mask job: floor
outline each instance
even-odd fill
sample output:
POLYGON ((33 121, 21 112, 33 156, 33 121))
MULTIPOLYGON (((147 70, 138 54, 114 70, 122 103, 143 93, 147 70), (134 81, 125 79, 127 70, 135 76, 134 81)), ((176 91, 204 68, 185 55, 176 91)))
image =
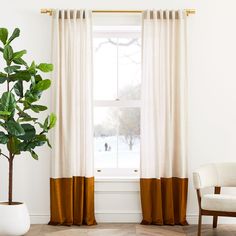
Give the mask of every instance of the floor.
MULTIPOLYGON (((197 235, 197 225, 181 226, 147 226, 136 224, 98 224, 100 225, 87 227, 85 226, 76 227, 76 226, 69 227, 59 226, 37 225, 32 225, 31 230, 24 236, 154 236, 152 235, 159 236, 193 236, 197 235)), ((219 225, 217 229, 212 229, 212 225, 202 225, 202 236, 236 236, 236 225, 219 225)))

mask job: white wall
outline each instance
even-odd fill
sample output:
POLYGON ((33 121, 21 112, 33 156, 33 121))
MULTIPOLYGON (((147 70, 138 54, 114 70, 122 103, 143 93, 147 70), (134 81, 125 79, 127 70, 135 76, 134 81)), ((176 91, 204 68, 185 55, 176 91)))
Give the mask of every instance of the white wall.
MULTIPOLYGON (((103 0, 88 0, 84 1, 78 0, 51 0, 43 1, 37 0, 33 1, 29 0, 10 0, 1 2, 0 25, 12 29, 18 26, 22 31, 22 36, 14 47, 21 49, 25 48, 29 51, 28 60, 33 58, 38 62, 50 60, 50 17, 39 13, 40 8, 77 8, 100 9, 135 9, 160 8, 164 9, 189 8, 196 8, 198 14, 189 17, 189 145, 189 173, 190 179, 188 209, 188 215, 191 222, 195 221, 197 212, 197 204, 191 176, 192 171, 202 164, 210 162, 229 161, 234 161, 236 157, 236 69, 236 17, 235 10, 236 4, 235 0, 168 0, 141 0, 137 1, 131 0, 119 0, 115 1, 103 0)), ((37 163, 27 155, 17 158, 15 165, 14 193, 17 200, 26 202, 28 206, 34 222, 46 222, 49 214, 49 193, 50 151, 45 147, 39 151, 40 159, 37 163)), ((101 213, 97 215, 100 220, 103 212, 109 212, 102 209, 104 195, 101 199, 101 190, 113 185, 112 191, 120 188, 119 184, 97 183, 96 188, 100 191, 96 193, 96 210, 101 213)), ((0 160, 0 201, 7 198, 6 166, 5 160, 0 160)), ((130 183, 136 194, 129 201, 135 203, 136 207, 126 214, 128 219, 138 219, 139 215, 138 188, 138 183, 130 183), (131 217, 130 212, 137 213, 135 217, 131 217)), ((120 199, 109 191, 108 203, 114 198, 113 204, 120 199)), ((44 100, 50 103, 50 97, 46 96, 44 100)), ((121 194, 123 190, 121 189, 114 194, 121 194)), ((128 206, 123 205, 120 211, 128 206)), ((126 196, 130 197, 131 192, 126 196)))

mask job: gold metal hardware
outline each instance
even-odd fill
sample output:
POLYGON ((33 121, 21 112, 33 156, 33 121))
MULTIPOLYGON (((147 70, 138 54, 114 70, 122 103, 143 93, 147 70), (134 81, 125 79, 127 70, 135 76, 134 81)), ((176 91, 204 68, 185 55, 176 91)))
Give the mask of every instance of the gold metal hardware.
MULTIPOLYGON (((141 13, 144 11, 142 10, 94 10, 91 12, 96 13, 141 13)), ((42 14, 47 14, 51 16, 53 12, 53 9, 50 9, 45 8, 41 9, 41 11, 42 14)), ((194 14, 196 13, 196 9, 185 9, 186 15, 189 16, 190 14, 194 14)))

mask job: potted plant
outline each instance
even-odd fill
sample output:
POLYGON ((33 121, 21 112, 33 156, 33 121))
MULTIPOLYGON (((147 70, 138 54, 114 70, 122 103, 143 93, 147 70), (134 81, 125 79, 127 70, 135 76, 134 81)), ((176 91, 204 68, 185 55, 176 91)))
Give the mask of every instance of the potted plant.
POLYGON ((44 91, 50 87, 51 83, 50 79, 43 79, 39 72, 47 73, 53 71, 53 65, 45 63, 36 64, 33 60, 32 64, 28 64, 21 58, 26 54, 26 50, 14 51, 11 45, 13 40, 20 36, 20 31, 17 27, 9 37, 7 28, 0 28, 0 40, 3 46, 0 46, 1 62, 4 68, 0 68, 0 143, 3 147, 0 151, 0 157, 6 158, 9 164, 9 181, 8 202, 0 202, 0 234, 5 236, 10 235, 12 236, 23 235, 29 230, 30 222, 28 211, 25 204, 13 201, 13 167, 14 159, 23 152, 29 152, 34 159, 38 161, 38 156, 34 149, 45 144, 51 147, 48 139, 46 135, 51 128, 53 128, 56 122, 56 117, 52 112, 43 122, 39 122, 37 115, 41 112, 47 110, 47 107, 38 103, 44 91))

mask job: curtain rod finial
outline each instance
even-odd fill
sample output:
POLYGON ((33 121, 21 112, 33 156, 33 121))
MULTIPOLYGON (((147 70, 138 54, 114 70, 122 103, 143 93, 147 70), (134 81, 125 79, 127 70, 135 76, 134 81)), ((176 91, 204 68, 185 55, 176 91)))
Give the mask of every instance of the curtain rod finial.
POLYGON ((191 14, 195 14, 196 13, 196 9, 186 9, 185 12, 186 10, 186 15, 189 16, 191 14))
POLYGON ((51 16, 52 14, 52 9, 48 9, 44 8, 45 9, 41 9, 41 13, 43 14, 47 14, 51 16))

